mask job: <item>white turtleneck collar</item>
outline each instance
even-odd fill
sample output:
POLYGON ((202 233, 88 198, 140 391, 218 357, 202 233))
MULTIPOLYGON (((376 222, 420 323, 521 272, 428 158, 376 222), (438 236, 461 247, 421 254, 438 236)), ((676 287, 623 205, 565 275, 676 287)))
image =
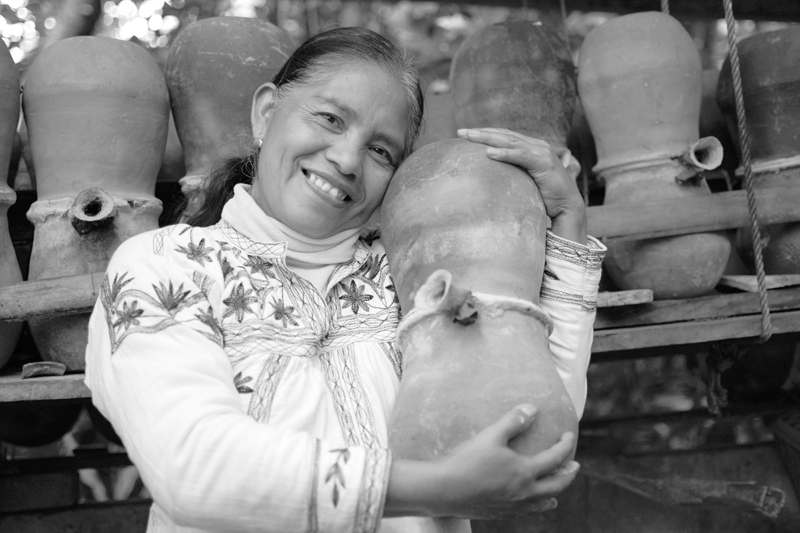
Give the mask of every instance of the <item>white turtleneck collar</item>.
POLYGON ((265 243, 286 242, 286 265, 309 281, 323 294, 330 275, 338 264, 351 260, 355 253, 361 228, 352 228, 322 239, 316 239, 305 236, 266 214, 249 194, 250 185, 239 184, 234 187, 234 196, 225 204, 221 217, 237 231, 254 241, 265 243))

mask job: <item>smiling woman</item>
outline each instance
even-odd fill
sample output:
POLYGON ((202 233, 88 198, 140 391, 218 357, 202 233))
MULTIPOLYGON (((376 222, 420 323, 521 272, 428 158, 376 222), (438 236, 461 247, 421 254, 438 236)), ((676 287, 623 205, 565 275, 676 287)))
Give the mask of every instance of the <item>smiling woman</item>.
MULTIPOLYGON (((569 432, 554 446, 534 456, 519 455, 508 443, 535 423, 531 405, 520 405, 440 459, 423 461, 393 458, 388 446, 388 423, 404 366, 396 341, 400 312, 395 286, 379 234, 371 228, 393 174, 407 156, 420 129, 423 103, 417 74, 400 51, 380 35, 360 28, 341 28, 318 35, 299 47, 272 81, 256 90, 252 106, 253 149, 247 156, 222 162, 205 180, 205 204, 189 222, 132 237, 118 249, 110 265, 91 320, 86 376, 95 405, 113 424, 154 499, 148 532, 253 531, 297 532, 425 532, 470 531, 467 520, 440 521, 440 517, 501 518, 553 508, 553 497, 571 483, 579 466, 569 459, 576 437, 569 432)), ((486 150, 487 157, 522 167, 539 187, 554 231, 548 235, 541 305, 554 321, 550 349, 578 412, 582 411, 602 245, 585 235, 585 209, 574 184, 547 143, 506 131, 486 129, 461 133, 486 150)))

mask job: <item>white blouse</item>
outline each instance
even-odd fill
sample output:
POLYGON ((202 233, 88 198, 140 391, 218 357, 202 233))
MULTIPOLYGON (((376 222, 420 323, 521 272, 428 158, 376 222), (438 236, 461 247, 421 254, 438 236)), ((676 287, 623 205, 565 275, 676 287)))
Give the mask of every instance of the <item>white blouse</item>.
MULTIPOLYGON (((416 517, 382 519, 391 460, 387 445, 387 424, 402 373, 402 357, 394 343, 400 310, 383 248, 376 234, 357 241, 352 259, 335 267, 324 294, 286 266, 286 242, 267 242, 259 235, 245 235, 236 229, 248 228, 235 198, 227 204, 221 222, 207 229, 177 225, 135 236, 124 243, 113 256, 90 322, 86 378, 95 405, 112 423, 154 499, 147 533, 228 532, 433 532, 444 531, 443 522, 416 517)), ((548 234, 541 303, 556 325, 550 339, 552 356, 580 416, 583 410, 601 263, 605 248, 591 237, 586 247, 548 234)), ((459 531, 469 531, 468 521, 460 521, 459 531)))

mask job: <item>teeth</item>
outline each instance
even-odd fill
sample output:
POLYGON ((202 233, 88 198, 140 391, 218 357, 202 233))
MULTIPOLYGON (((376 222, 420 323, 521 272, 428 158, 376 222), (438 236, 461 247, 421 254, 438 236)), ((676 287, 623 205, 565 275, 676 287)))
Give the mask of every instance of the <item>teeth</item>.
POLYGON ((346 199, 347 195, 339 189, 333 186, 329 183, 318 176, 310 172, 306 174, 308 174, 308 178, 311 183, 319 189, 325 192, 333 198, 342 201, 346 199))

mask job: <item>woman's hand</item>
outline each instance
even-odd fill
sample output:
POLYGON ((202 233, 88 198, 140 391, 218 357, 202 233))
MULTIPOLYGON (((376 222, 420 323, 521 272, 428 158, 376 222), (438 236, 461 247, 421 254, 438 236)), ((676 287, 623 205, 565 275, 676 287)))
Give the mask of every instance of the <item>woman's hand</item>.
POLYGON ((575 446, 575 436, 571 433, 564 434, 559 442, 547 450, 533 456, 520 455, 508 447, 508 442, 531 426, 535 415, 535 408, 525 405, 513 409, 496 422, 437 461, 417 461, 395 460, 391 471, 385 512, 385 516, 420 515, 477 519, 498 519, 531 514, 556 507, 555 497, 573 481, 578 469, 578 463, 568 460, 575 446))
POLYGON ((525 169, 533 178, 540 191, 548 215, 552 221, 551 231, 558 236, 582 244, 587 244, 586 213, 585 205, 574 179, 570 177, 556 152, 545 141, 529 137, 506 129, 495 128, 458 129, 458 136, 474 142, 488 145, 487 156, 492 159, 516 165, 525 169))

